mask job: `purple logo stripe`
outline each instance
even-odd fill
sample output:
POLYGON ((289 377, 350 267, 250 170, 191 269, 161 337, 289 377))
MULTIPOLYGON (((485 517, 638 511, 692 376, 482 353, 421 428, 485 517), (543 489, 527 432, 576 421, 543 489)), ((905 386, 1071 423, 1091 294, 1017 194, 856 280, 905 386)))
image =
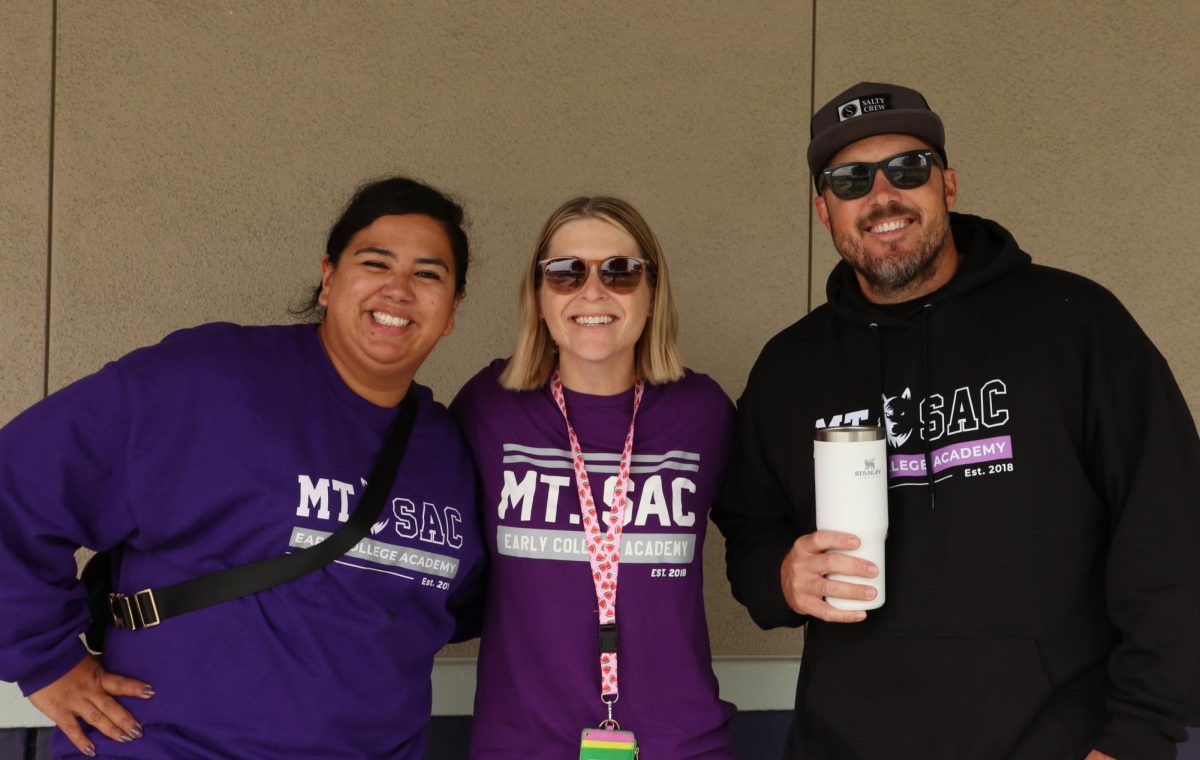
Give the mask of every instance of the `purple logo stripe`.
MULTIPOLYGON (((967 441, 936 449, 931 452, 934 475, 949 469, 969 464, 1001 460, 1007 460, 1012 458, 1011 436, 999 436, 990 438, 967 441)), ((924 455, 897 454, 889 456, 889 479, 925 477, 924 455)))

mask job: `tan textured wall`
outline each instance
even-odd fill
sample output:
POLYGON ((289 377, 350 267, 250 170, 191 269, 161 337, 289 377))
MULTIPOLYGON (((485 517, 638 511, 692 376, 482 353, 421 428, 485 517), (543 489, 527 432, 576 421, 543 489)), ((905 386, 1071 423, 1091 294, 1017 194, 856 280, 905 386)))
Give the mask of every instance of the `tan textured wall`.
MULTIPOLYGON (((172 329, 208 320, 286 321, 285 307, 316 280, 324 233, 357 182, 391 172, 411 173, 458 194, 467 204, 476 258, 456 333, 441 344, 420 375, 445 402, 483 363, 510 350, 517 278, 539 226, 555 205, 578 193, 620 194, 639 206, 664 243, 683 311, 682 347, 687 364, 712 375, 734 396, 765 338, 805 313, 807 210, 795 184, 804 164, 796 142, 809 104, 811 7, 786 0, 756 5, 752 12, 715 0, 669 3, 528 3, 122 2, 60 3, 57 164, 49 375, 53 389, 172 329)), ((727 593, 720 544, 709 546, 710 607, 718 651, 747 651, 776 640, 784 651, 796 651, 797 633, 760 635, 727 593)))
POLYGON ((52 62, 52 6, 40 0, 15 0, 0 4, 0 158, 0 284, 0 301, 3 317, 0 321, 0 425, 4 423, 43 395, 44 337, 48 243, 49 182, 52 62))
MULTIPOLYGON (((1084 273, 1114 289, 1168 356, 1193 406, 1200 410, 1200 357, 1188 337, 1198 327, 1196 311, 1184 308, 1200 269, 1182 235, 1196 212, 1185 178, 1199 153, 1185 131, 1197 122, 1199 17, 1191 3, 1104 4, 1082 3, 949 6, 930 0, 892 6, 848 0, 819 2, 814 36, 811 3, 775 2, 742 7, 720 2, 520 3, 133 2, 59 2, 49 379, 51 390, 172 329, 210 319, 275 323, 315 279, 325 230, 356 183, 391 172, 412 173, 458 194, 467 203, 476 258, 457 332, 441 345, 421 376, 445 401, 483 362, 508 351, 515 275, 542 220, 558 202, 578 192, 623 194, 642 208, 666 246, 682 304, 684 359, 737 395, 764 339, 803 314, 808 292, 809 186, 803 160, 812 85, 818 104, 852 81, 882 77, 924 89, 949 126, 949 152, 963 182, 962 208, 1005 222, 1038 260, 1084 273), (864 34, 864 18, 872 30, 913 29, 914 35, 864 34)), ((0 70, 6 71, 0 129, 0 243, 4 258, 0 421, 39 395, 43 369, 52 5, 30 1, 0 6, 0 70)), ((719 539, 709 539, 707 594, 716 653, 796 653, 798 634, 757 632, 727 594, 719 539)), ((812 231, 814 304, 835 257, 820 227, 812 231)))
POLYGON ((287 301, 315 279, 325 229, 357 182, 392 171, 414 173, 459 194, 469 206, 478 258, 459 331, 436 353, 423 377, 448 396, 488 358, 507 349, 515 301, 513 273, 545 216, 558 202, 583 191, 626 195, 643 208, 671 254, 685 310, 684 346, 688 360, 736 390, 758 344, 776 327, 801 314, 805 272, 797 243, 806 224, 787 182, 802 166, 791 147, 807 105, 809 13, 783 1, 750 15, 715 2, 671 4, 457 3, 70 3, 60 8, 59 163, 56 255, 65 261, 54 280, 50 376, 53 387, 91 371, 99 361, 158 338, 166 330, 205 319, 280 320, 287 301), (745 300, 758 269, 768 265, 784 287, 745 300), (712 276, 719 276, 740 318, 710 307, 712 276))
MULTIPOLYGON (((1005 225, 1037 262, 1077 272, 1104 284, 1121 299, 1169 361, 1195 417, 1200 417, 1200 310, 1195 307, 1200 268, 1192 231, 1200 208, 1186 181, 1165 181, 1170 173, 1185 179, 1200 162, 1196 127, 1200 122, 1200 4, 1186 0, 1127 3, 1068 2, 962 3, 919 0, 898 4, 841 0, 818 3, 814 87, 817 107, 855 81, 899 81, 921 89, 947 126, 947 156, 959 173, 959 210, 990 217, 1005 225), (871 29, 908 29, 926 40, 917 53, 908 34, 874 34, 852 69, 845 65, 845 40, 861 35, 863 18, 871 18, 871 29)), ((824 302, 825 279, 837 257, 826 233, 814 216, 813 304, 824 302)))

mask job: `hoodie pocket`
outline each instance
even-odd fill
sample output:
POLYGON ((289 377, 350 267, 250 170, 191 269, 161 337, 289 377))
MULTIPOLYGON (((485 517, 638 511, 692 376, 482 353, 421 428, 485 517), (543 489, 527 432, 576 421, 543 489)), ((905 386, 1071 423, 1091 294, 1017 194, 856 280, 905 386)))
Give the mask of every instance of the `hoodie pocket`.
POLYGON ((1074 742, 1051 706, 1054 689, 1042 665, 1035 640, 1029 637, 880 637, 846 638, 823 636, 806 644, 799 687, 799 744, 807 749, 804 757, 872 760, 878 758, 937 760, 1075 760, 1074 742))

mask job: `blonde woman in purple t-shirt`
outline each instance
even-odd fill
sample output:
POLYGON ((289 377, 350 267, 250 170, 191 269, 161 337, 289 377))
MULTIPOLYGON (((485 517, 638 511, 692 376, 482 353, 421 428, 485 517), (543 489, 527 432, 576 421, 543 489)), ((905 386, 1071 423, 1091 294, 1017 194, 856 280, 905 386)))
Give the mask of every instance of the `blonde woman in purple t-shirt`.
POLYGON ((718 699, 703 606, 702 551, 709 507, 719 487, 733 423, 733 406, 714 380, 683 368, 676 346, 678 317, 662 250, 646 222, 633 206, 613 197, 576 198, 558 207, 543 227, 520 285, 520 319, 514 356, 494 362, 467 383, 452 406, 475 454, 484 494, 484 535, 493 559, 480 657, 472 746, 473 759, 552 760, 578 756, 581 743, 637 747, 648 758, 731 760, 729 721, 734 708, 718 699))

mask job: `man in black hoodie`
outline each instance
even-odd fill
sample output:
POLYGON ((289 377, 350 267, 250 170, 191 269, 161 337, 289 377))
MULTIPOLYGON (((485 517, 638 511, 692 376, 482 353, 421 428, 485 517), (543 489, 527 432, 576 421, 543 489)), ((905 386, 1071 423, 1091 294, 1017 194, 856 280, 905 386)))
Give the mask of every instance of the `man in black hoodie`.
POLYGON ((768 341, 753 369, 739 404, 739 435, 714 520, 726 537, 728 572, 734 594, 761 627, 808 626, 787 757, 823 760, 890 758, 932 760, 1152 760, 1174 757, 1200 702, 1200 501, 1193 480, 1200 471, 1200 443, 1194 422, 1163 357, 1111 293, 1082 277, 1034 264, 1004 228, 990 220, 953 212, 958 178, 946 161, 943 125, 917 91, 889 84, 861 83, 840 94, 814 115, 808 158, 818 192, 814 206, 843 259, 828 278, 827 303, 768 341), (814 427, 872 423, 887 428, 889 489, 886 605, 869 613, 837 610, 825 598, 870 599, 870 586, 829 580, 827 574, 873 577, 871 563, 837 552, 858 546, 853 535, 815 530, 812 457, 814 427))

